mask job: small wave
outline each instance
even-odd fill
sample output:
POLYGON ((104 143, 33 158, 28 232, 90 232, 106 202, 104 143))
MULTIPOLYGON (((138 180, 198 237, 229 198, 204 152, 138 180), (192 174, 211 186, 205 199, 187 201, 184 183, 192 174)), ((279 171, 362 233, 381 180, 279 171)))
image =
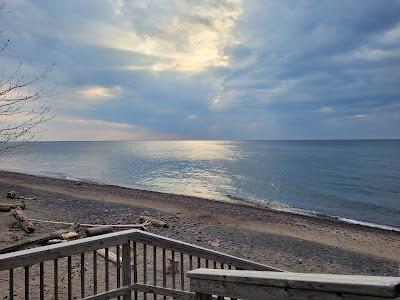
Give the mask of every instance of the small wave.
POLYGON ((345 223, 359 225, 367 227, 376 228, 391 231, 400 232, 400 228, 392 226, 372 223, 343 217, 325 214, 313 210, 309 210, 292 206, 274 201, 266 200, 258 200, 229 195, 227 195, 228 198, 239 201, 244 202, 248 204, 254 204, 259 207, 281 212, 286 212, 297 215, 313 217, 330 220, 333 220, 345 223))
POLYGON ((360 225, 369 227, 382 229, 392 231, 400 232, 400 228, 390 226, 386 225, 382 225, 373 223, 356 220, 342 217, 336 217, 341 221, 347 223, 360 225))
POLYGON ((107 184, 103 182, 90 179, 82 178, 78 177, 74 177, 61 172, 42 172, 44 173, 34 174, 32 175, 45 176, 51 178, 58 179, 62 179, 75 182, 81 182, 93 184, 98 184, 100 185, 107 184))

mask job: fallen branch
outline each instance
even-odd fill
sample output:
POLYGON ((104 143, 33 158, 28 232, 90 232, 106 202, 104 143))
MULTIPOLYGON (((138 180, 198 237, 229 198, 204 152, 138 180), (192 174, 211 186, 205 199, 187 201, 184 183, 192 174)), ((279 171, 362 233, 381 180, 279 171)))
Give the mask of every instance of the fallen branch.
POLYGON ((0 204, 0 211, 3 212, 8 212, 12 209, 18 209, 16 208, 23 210, 26 208, 26 205, 23 201, 22 204, 0 204))
POLYGON ((63 230, 58 230, 51 233, 42 234, 33 238, 26 240, 23 241, 12 246, 1 249, 0 250, 0 254, 16 251, 33 244, 41 244, 50 240, 59 238, 64 234, 70 231, 70 229, 61 229, 63 230))
MULTIPOLYGON (((151 224, 150 222, 146 221, 146 222, 138 224, 115 224, 111 225, 105 224, 91 224, 79 223, 80 226, 85 227, 96 227, 109 226, 115 228, 135 228, 145 230, 147 230, 147 226, 151 224)), ((74 225, 78 223, 67 222, 53 221, 52 221, 36 219, 30 219, 31 222, 46 223, 55 224, 70 225, 74 225)))

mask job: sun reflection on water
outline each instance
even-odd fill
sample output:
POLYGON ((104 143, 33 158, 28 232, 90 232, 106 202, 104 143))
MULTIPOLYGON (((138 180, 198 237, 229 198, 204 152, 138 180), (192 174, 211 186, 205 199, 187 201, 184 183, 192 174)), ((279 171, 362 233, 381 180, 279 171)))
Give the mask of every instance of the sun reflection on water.
POLYGON ((170 141, 156 142, 152 141, 137 143, 131 143, 130 146, 133 154, 136 155, 158 159, 188 160, 192 161, 197 160, 213 161, 220 160, 229 160, 234 161, 241 158, 243 155, 236 145, 230 142, 218 141, 196 141, 178 141, 180 142, 170 141))

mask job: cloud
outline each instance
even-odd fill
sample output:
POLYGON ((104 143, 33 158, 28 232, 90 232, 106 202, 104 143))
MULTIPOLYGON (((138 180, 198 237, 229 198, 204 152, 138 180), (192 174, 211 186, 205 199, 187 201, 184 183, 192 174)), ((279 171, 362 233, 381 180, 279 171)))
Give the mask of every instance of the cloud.
POLYGON ((103 1, 91 0, 84 1, 18 0, 7 3, 14 14, 2 18, 3 35, 12 37, 12 45, 0 57, 3 67, 21 62, 31 71, 39 70, 54 60, 57 66, 47 81, 60 87, 61 93, 50 103, 57 116, 67 116, 71 119, 100 120, 136 126, 131 128, 121 128, 97 124, 74 124, 70 122, 50 123, 66 137, 79 136, 79 126, 96 133, 111 131, 117 136, 133 136, 133 132, 147 133, 152 137, 165 134, 191 138, 269 139, 306 138, 399 137, 400 117, 399 95, 400 43, 400 2, 396 0, 379 1, 375 0, 299 1, 284 0, 254 1, 221 0, 201 1, 167 0, 103 1), (75 134, 69 134, 67 128, 74 128, 75 134))
POLYGON ((326 106, 318 110, 318 112, 327 113, 332 113, 334 110, 332 107, 326 106))
POLYGON ((74 125, 87 126, 85 127, 93 126, 97 128, 101 127, 102 128, 108 128, 125 129, 129 129, 134 128, 134 125, 128 124, 127 123, 111 122, 102 120, 90 119, 82 119, 73 118, 69 119, 61 119, 62 122, 69 123, 74 125))
POLYGON ((72 17, 71 23, 67 26, 75 30, 62 30, 56 27, 48 29, 42 33, 53 38, 62 37, 62 40, 80 44, 129 52, 133 55, 142 55, 147 58, 145 63, 132 63, 119 67, 128 70, 146 70, 159 72, 171 70, 181 72, 201 72, 211 68, 226 67, 231 63, 228 50, 240 42, 236 27, 242 13, 242 0, 232 0, 201 2, 196 3, 189 1, 182 0, 163 2, 152 0, 145 3, 138 1, 109 1, 112 9, 110 14, 94 20, 85 18, 79 15, 72 17))
POLYGON ((101 86, 86 86, 79 89, 78 89, 76 93, 80 96, 87 98, 109 97, 113 97, 116 96, 121 93, 121 87, 117 86, 114 86, 109 88, 101 86))
POLYGON ((51 125, 48 131, 44 134, 43 139, 46 140, 137 140, 152 139, 156 140, 175 139, 183 138, 177 135, 158 131, 140 126, 132 124, 95 119, 85 119, 70 117, 57 117, 55 120, 51 121, 51 125))

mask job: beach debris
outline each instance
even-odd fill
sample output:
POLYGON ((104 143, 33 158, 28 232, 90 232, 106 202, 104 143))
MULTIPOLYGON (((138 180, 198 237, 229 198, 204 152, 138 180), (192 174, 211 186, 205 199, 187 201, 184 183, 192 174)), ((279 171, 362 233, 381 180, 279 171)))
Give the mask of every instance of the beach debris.
POLYGON ((220 247, 220 242, 222 242, 218 239, 212 239, 214 240, 210 240, 208 243, 213 247, 218 248, 220 247))
POLYGON ((167 263, 166 270, 166 274, 179 273, 179 261, 173 260, 170 258, 168 258, 167 263))
POLYGON ((146 216, 141 215, 140 218, 139 216, 140 221, 145 222, 149 222, 153 225, 158 227, 167 228, 169 227, 169 225, 168 223, 161 220, 146 216))
POLYGON ((80 185, 83 184, 79 181, 75 181, 74 184, 76 185, 80 185))
POLYGON ((14 199, 16 198, 16 194, 15 191, 10 191, 8 192, 7 193, 7 198, 14 199))
MULTIPOLYGON (((108 260, 116 265, 117 265, 118 261, 117 255, 114 253, 110 251, 108 251, 108 260)), ((105 249, 100 249, 96 250, 96 252, 97 254, 105 259, 106 259, 106 253, 105 249)), ((122 254, 119 259, 119 260, 121 267, 123 263, 122 254)), ((131 266, 132 268, 134 265, 132 261, 131 266)), ((120 254, 121 252, 121 247, 119 247, 120 249, 120 254)))
POLYGON ((56 244, 60 243, 65 242, 64 240, 60 239, 51 239, 47 241, 46 244, 49 245, 56 244))
POLYGON ((110 224, 112 225, 106 224, 95 224, 77 223, 67 222, 55 221, 36 219, 30 219, 31 222, 55 224, 70 225, 72 225, 84 227, 95 227, 110 226, 114 228, 127 228, 136 229, 147 230, 147 226, 151 224, 151 223, 147 221, 142 223, 136 224, 110 224))
POLYGON ((79 237, 79 236, 78 232, 74 231, 71 231, 61 234, 61 238, 65 240, 69 240, 74 239, 79 237))
MULTIPOLYGON (((108 261, 112 262, 113 264, 117 264, 118 262, 117 256, 114 252, 108 251, 108 253, 106 256, 106 249, 97 249, 96 252, 97 254, 105 259, 107 255, 108 261)), ((121 266, 122 264, 122 258, 120 255, 119 262, 121 266)))
POLYGON ((21 196, 16 199, 22 199, 30 201, 32 200, 36 200, 39 198, 35 197, 29 197, 21 196))
POLYGON ((23 210, 25 210, 26 206, 25 202, 23 200, 21 204, 0 204, 0 211, 3 212, 8 212, 12 209, 16 209, 17 208, 23 210))
POLYGON ((100 226, 96 227, 91 227, 86 229, 85 232, 87 236, 95 236, 103 234, 111 233, 114 230, 112 226, 100 226))
POLYGON ((55 239, 59 239, 63 236, 61 235, 70 231, 70 229, 60 229, 62 230, 58 230, 51 233, 40 234, 33 238, 30 238, 12 246, 7 247, 2 249, 0 249, 0 254, 16 251, 28 246, 35 244, 43 244, 47 242, 49 240, 55 239))
POLYGON ((32 233, 36 230, 35 229, 33 225, 29 220, 27 216, 21 209, 17 208, 13 209, 11 209, 11 211, 13 215, 16 219, 23 230, 28 233, 32 233))
POLYGON ((7 198, 12 199, 20 199, 29 200, 27 201, 32 200, 37 200, 37 197, 32 197, 18 196, 15 191, 10 191, 8 192, 7 193, 7 198))

